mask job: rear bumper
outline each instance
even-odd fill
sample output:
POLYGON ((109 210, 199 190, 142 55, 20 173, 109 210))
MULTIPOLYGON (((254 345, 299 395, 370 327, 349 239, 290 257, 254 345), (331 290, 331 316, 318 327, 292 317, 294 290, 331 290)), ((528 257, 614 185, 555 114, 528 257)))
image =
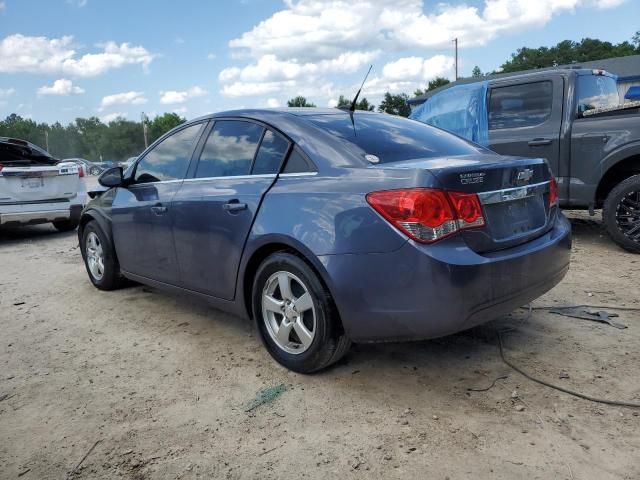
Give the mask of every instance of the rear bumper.
POLYGON ((377 254, 329 255, 320 258, 328 274, 330 286, 348 336, 355 341, 408 340, 434 338, 457 332, 499 317, 539 297, 559 283, 568 271, 571 247, 570 224, 563 215, 559 214, 554 228, 540 237, 511 249, 480 255, 469 249, 460 237, 453 237, 431 246, 408 242, 394 252, 377 254))
POLYGON ((81 204, 57 203, 47 204, 43 203, 37 204, 25 204, 9 206, 0 205, 0 225, 29 225, 45 223, 57 221, 79 221, 80 215, 83 207, 81 204))

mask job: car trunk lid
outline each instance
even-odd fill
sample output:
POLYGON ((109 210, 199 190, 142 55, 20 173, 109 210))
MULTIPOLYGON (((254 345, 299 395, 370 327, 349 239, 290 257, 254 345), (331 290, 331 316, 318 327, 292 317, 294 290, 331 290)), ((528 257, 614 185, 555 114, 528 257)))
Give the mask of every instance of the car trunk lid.
POLYGON ((451 192, 477 193, 482 205, 485 224, 479 228, 461 230, 461 234, 471 248, 479 253, 507 248, 520 244, 537 237, 549 230, 552 225, 552 217, 549 203, 549 196, 551 175, 545 160, 539 159, 508 157, 489 154, 483 155, 421 159, 390 163, 376 166, 382 168, 425 169, 435 176, 441 184, 442 188, 451 192))
POLYGON ((0 203, 26 203, 36 201, 70 199, 77 195, 79 184, 79 173, 78 166, 74 163, 61 163, 54 165, 26 165, 22 162, 4 162, 0 159, 0 199, 0 203))

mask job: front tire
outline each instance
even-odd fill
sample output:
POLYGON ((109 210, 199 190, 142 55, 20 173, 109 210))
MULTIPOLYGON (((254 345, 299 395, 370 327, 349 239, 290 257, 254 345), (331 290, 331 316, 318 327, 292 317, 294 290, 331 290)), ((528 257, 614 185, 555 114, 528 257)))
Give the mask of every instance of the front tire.
POLYGON ((635 175, 628 178, 619 184, 610 192, 605 201, 603 209, 603 219, 608 233, 613 240, 621 247, 633 253, 640 253, 640 175, 635 175))
POLYGON ((284 252, 276 252, 263 261, 255 275, 252 292, 253 312, 262 339, 267 349, 274 359, 289 369, 301 373, 310 373, 323 369, 336 362, 347 353, 351 343, 344 333, 337 311, 330 293, 310 266, 298 256, 284 252))
POLYGON ((114 250, 109 239, 94 219, 86 224, 82 233, 82 239, 81 250, 87 272, 90 280, 96 288, 103 290, 113 290, 121 287, 125 284, 125 279, 121 275, 118 263, 116 259, 114 250))

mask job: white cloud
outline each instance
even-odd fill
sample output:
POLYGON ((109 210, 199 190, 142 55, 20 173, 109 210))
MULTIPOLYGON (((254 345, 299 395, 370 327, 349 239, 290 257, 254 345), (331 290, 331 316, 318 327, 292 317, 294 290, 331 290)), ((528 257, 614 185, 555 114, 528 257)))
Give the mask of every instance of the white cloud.
POLYGON ((280 102, 275 98, 268 98, 266 102, 266 106, 269 108, 277 108, 281 106, 280 102))
MULTIPOLYGON (((284 0, 285 7, 229 42, 235 62, 218 74, 222 94, 229 97, 297 94, 306 91, 313 97, 327 101, 349 90, 343 85, 340 91, 329 79, 360 71, 384 52, 392 56, 407 50, 452 48, 452 40, 457 37, 464 48, 478 47, 504 33, 543 26, 555 15, 581 8, 612 8, 626 0, 486 0, 478 7, 458 2, 426 2, 422 0, 284 0)), ((436 55, 429 58, 404 57, 383 66, 382 73, 367 82, 367 88, 386 86, 392 90, 425 87, 425 81, 439 75, 452 76, 453 60, 450 56, 436 55)))
POLYGON ((105 123, 109 123, 116 120, 120 118, 124 118, 123 119, 127 117, 127 113, 123 112, 115 112, 113 113, 107 114, 100 117, 101 122, 105 123))
POLYGON ((74 5, 81 8, 87 5, 88 1, 89 0, 67 0, 66 3, 73 5, 74 5))
POLYGON ((438 3, 434 6, 429 5, 426 12, 424 0, 354 0, 350 2, 343 0, 285 0, 286 8, 276 13, 229 43, 231 48, 257 59, 264 55, 275 54, 284 59, 296 58, 305 61, 335 58, 344 52, 377 49, 389 50, 407 48, 441 47, 447 45, 456 37, 470 45, 480 46, 493 38, 500 32, 542 25, 548 22, 553 15, 583 7, 611 8, 620 4, 625 0, 485 0, 482 9, 462 3, 438 3))
POLYGON ((21 34, 14 34, 6 37, 0 41, 0 73, 21 73, 62 74, 74 76, 86 77, 100 75, 110 70, 120 68, 127 65, 142 65, 146 70, 155 57, 142 46, 133 46, 127 43, 118 44, 112 41, 98 46, 102 51, 96 53, 88 53, 81 56, 73 49, 73 36, 64 36, 60 38, 54 38, 25 36, 21 34))
POLYGON ((185 91, 166 91, 160 92, 161 97, 159 101, 163 104, 178 104, 183 103, 190 99, 205 96, 209 93, 199 86, 195 86, 185 91))
POLYGON ((185 107, 180 107, 172 110, 172 112, 177 114, 179 115, 183 115, 187 113, 188 109, 185 107))
POLYGON ((0 1, 0 12, 2 12, 6 10, 6 3, 4 1, 0 1))
POLYGON ((123 104, 140 105, 146 103, 148 101, 143 92, 129 91, 131 92, 126 92, 109 95, 102 98, 100 106, 98 111, 101 111, 108 107, 115 105, 123 104))
POLYGON ((59 79, 55 80, 52 86, 42 86, 37 90, 37 94, 41 96, 48 95, 52 95, 67 96, 71 94, 81 94, 85 92, 83 88, 73 85, 72 81, 67 79, 59 79))
POLYGON ((6 89, 0 89, 0 99, 6 98, 14 94, 17 91, 13 88, 8 88, 6 89))
POLYGON ((209 60, 213 60, 217 58, 217 55, 214 53, 210 53, 207 55, 207 59, 209 60))
POLYGON ((383 68, 383 75, 386 80, 406 80, 413 79, 430 80, 438 76, 446 75, 451 72, 454 65, 454 58, 442 55, 437 55, 427 59, 419 57, 405 57, 389 63, 385 64, 383 68))

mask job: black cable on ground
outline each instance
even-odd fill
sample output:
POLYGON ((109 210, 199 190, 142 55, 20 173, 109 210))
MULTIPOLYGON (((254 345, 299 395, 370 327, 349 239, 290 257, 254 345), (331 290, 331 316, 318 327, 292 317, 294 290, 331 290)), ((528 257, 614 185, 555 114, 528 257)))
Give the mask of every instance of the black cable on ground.
POLYGON ((530 375, 512 363, 505 357, 503 349, 502 332, 498 331, 498 335, 500 355, 504 363, 514 370, 530 380, 540 384, 577 397, 594 402, 610 405, 635 408, 640 408, 640 403, 627 402, 596 398, 577 392, 568 389, 545 381, 534 377, 530 375))
POLYGON ((584 308, 589 308, 600 309, 598 308, 624 311, 640 311, 640 307, 623 307, 611 305, 581 305, 559 306, 529 306, 524 307, 520 307, 521 309, 538 310, 550 310, 555 309, 559 310, 563 309, 584 308))
POLYGON ((484 392, 489 390, 494 387, 498 380, 504 379, 508 379, 508 375, 505 375, 495 378, 489 387, 480 389, 472 388, 467 388, 467 391, 474 392, 484 392))

